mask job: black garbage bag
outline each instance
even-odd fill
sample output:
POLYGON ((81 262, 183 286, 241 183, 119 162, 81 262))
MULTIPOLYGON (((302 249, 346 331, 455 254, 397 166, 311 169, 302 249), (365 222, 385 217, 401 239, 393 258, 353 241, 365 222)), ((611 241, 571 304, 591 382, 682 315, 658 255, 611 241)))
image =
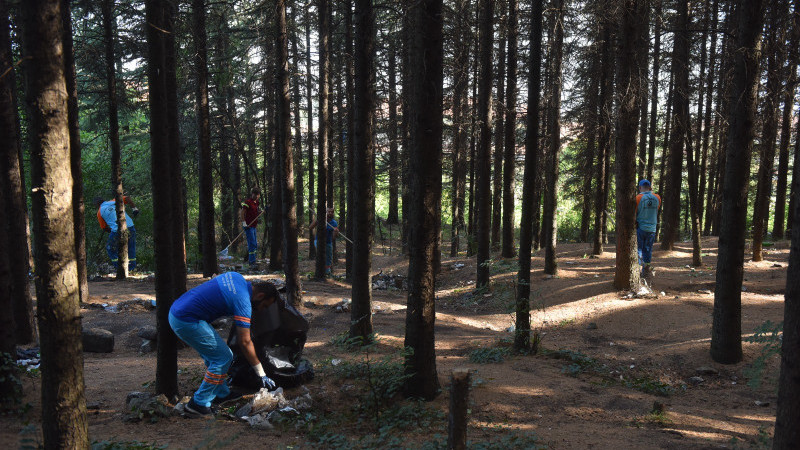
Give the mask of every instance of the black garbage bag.
MULTIPOLYGON (((291 305, 284 298, 280 298, 267 308, 254 314, 251 321, 251 334, 256 353, 266 373, 278 386, 286 388, 298 386, 313 379, 314 373, 312 364, 302 356, 309 326, 308 321, 291 305)), ((233 386, 249 390, 258 390, 261 386, 261 380, 255 373, 243 354, 238 343, 236 328, 232 328, 227 342, 234 355, 233 361, 228 371, 233 386)))

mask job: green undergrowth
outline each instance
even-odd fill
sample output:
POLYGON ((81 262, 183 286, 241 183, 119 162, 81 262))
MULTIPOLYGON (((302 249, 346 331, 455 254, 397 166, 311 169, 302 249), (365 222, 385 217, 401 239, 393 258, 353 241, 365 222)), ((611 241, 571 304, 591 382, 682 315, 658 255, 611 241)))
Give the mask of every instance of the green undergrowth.
POLYGON ((783 333, 783 322, 775 323, 770 321, 766 321, 754 330, 753 335, 743 339, 744 342, 759 344, 761 347, 761 352, 744 371, 744 375, 748 378, 747 384, 752 388, 759 388, 766 379, 777 380, 779 367, 772 372, 767 373, 767 366, 769 362, 781 353, 781 349, 783 333))
MULTIPOLYGON (((650 394, 665 397, 676 393, 676 387, 645 374, 634 372, 629 367, 612 367, 588 355, 575 351, 562 349, 560 350, 544 350, 543 354, 547 357, 567 361, 566 365, 562 367, 562 373, 575 377, 585 375, 599 377, 602 384, 607 385, 620 385, 650 394)), ((678 389, 685 390, 685 385, 681 385, 678 389)))

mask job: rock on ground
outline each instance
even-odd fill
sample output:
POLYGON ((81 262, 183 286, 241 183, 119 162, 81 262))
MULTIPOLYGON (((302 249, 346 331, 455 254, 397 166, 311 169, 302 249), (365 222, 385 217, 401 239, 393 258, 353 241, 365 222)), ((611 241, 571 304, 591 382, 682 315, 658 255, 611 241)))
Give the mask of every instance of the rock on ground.
POLYGON ((82 337, 83 349, 86 352, 101 353, 111 353, 114 349, 114 335, 110 331, 99 328, 91 328, 82 330, 82 337))

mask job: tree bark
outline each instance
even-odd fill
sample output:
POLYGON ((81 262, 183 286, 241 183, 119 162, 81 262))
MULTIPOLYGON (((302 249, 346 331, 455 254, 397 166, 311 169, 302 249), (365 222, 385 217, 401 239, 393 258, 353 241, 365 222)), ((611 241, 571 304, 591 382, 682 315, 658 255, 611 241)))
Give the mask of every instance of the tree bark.
POLYGON ((195 53, 195 68, 197 75, 196 98, 198 141, 199 203, 199 214, 203 277, 209 277, 219 272, 217 261, 214 213, 214 202, 212 166, 210 125, 208 95, 208 63, 205 0, 192 0, 192 12, 195 53))
POLYGON ((399 160, 397 136, 397 128, 396 61, 395 41, 394 40, 389 44, 388 65, 388 75, 389 79, 388 94, 389 120, 388 124, 389 154, 388 170, 389 172, 389 209, 386 222, 388 224, 395 224, 399 223, 399 217, 398 208, 400 164, 399 160))
MULTIPOLYGON (((716 69, 717 24, 718 18, 718 1, 714 0, 712 11, 708 24, 710 27, 711 44, 709 53, 710 57, 707 79, 707 84, 704 125, 702 132, 702 150, 698 199, 699 214, 704 228, 706 220, 703 220, 705 212, 704 205, 707 192, 711 192, 711 186, 713 182, 712 177, 707 177, 710 157, 709 153, 712 124, 711 118, 712 108, 712 101, 716 69)), ((717 129, 715 122, 714 129, 716 135, 717 129)))
POLYGON ((749 179, 751 154, 753 144, 757 86, 760 55, 760 35, 762 16, 762 2, 758 0, 737 2, 736 20, 738 31, 730 96, 729 130, 726 153, 726 170, 724 180, 721 223, 711 339, 711 356, 717 363, 732 364, 742 360, 741 331, 741 291, 743 271, 748 184, 740 181, 749 179))
POLYGON ((503 180, 502 257, 511 258, 515 256, 514 243, 514 189, 513 185, 516 160, 516 118, 517 74, 517 61, 518 9, 517 0, 508 0, 508 6, 509 16, 506 24, 508 48, 507 78, 505 131, 503 180))
POLYGON ((471 117, 467 95, 469 76, 469 65, 470 31, 468 22, 469 8, 466 0, 458 0, 455 6, 454 19, 454 32, 457 37, 453 43, 455 52, 453 68, 454 85, 453 90, 453 140, 452 161, 453 167, 452 190, 452 212, 450 257, 454 257, 458 255, 461 242, 461 235, 465 230, 464 213, 465 209, 466 173, 466 147, 467 129, 466 117, 471 117))
POLYGON ((617 102, 619 110, 616 126, 615 164, 616 168, 616 264, 614 287, 621 290, 635 288, 639 283, 639 265, 637 261, 636 212, 636 192, 633 188, 636 184, 637 139, 642 99, 641 94, 646 91, 646 67, 641 66, 644 62, 640 52, 646 52, 647 46, 643 29, 647 24, 645 19, 647 4, 646 0, 626 0, 621 3, 620 34, 620 44, 616 60, 617 70, 617 102))
POLYGON ((494 139, 492 195, 491 251, 501 250, 501 229, 502 213, 501 215, 504 142, 505 88, 504 84, 506 68, 506 42, 507 42, 505 1, 501 0, 497 3, 499 7, 498 16, 498 30, 499 38, 497 60, 496 89, 496 113, 494 117, 494 139))
POLYGON ((776 240, 784 239, 786 218, 786 198, 790 141, 791 137, 791 123, 793 119, 795 92, 797 85, 797 71, 800 41, 797 36, 800 31, 799 14, 795 13, 793 17, 795 21, 792 31, 792 39, 789 46, 791 57, 785 70, 789 72, 786 87, 784 92, 783 111, 779 152, 779 157, 775 211, 772 233, 772 238, 776 240))
POLYGON ((523 178, 522 213, 520 228, 519 270, 516 303, 516 314, 514 348, 519 351, 530 349, 530 271, 531 263, 532 233, 533 198, 538 165, 539 129, 539 106, 540 96, 542 22, 543 0, 533 0, 530 16, 530 52, 528 82, 528 90, 525 151, 525 162, 523 178))
POLYGON ((164 0, 148 0, 146 4, 148 59, 148 93, 150 106, 151 148, 151 173, 153 196, 153 234, 154 248, 161 250, 154 253, 156 278, 155 284, 157 311, 158 348, 156 374, 156 391, 170 396, 178 393, 177 378, 177 359, 176 338, 168 322, 169 309, 174 300, 172 266, 174 262, 173 251, 173 222, 177 205, 173 206, 170 184, 163 181, 170 178, 170 151, 167 107, 166 56, 166 6, 164 0))
MULTIPOLYGON (((18 112, 16 96, 17 89, 10 35, 9 14, 6 0, 0 3, 0 69, 5 75, 0 80, 0 136, 4 144, 0 153, 0 179, 3 187, 2 194, 5 198, 6 212, 4 216, 7 223, 8 246, 4 247, 8 255, 16 255, 10 266, 10 291, 11 307, 5 311, 12 311, 13 322, 13 330, 17 344, 27 344, 35 341, 37 337, 35 328, 32 298, 29 291, 30 253, 27 202, 20 141, 18 112)), ((73 155, 71 146, 71 164, 73 155)))
MULTIPOLYGON (((348 104, 353 106, 354 100, 354 86, 353 88, 354 74, 353 59, 354 55, 353 36, 353 15, 352 0, 347 0, 345 18, 345 51, 347 55, 345 62, 345 88, 348 104)), ((347 178, 349 186, 354 186, 354 173, 353 169, 354 153, 353 137, 354 135, 354 116, 352 107, 348 107, 347 122, 347 140, 346 144, 347 164, 347 178)), ((346 279, 352 282, 353 245, 349 242, 345 244, 346 254, 346 279)), ((354 208, 355 193, 352 188, 347 192, 347 209, 352 212, 354 208)), ((348 229, 353 229, 354 214, 348 214, 346 225, 348 229)))
POLYGON ((116 265, 116 280, 123 280, 127 278, 129 261, 128 252, 128 233, 123 195, 121 159, 121 148, 119 138, 119 130, 118 109, 116 91, 116 77, 114 47, 114 28, 115 24, 114 7, 114 0, 103 0, 101 5, 104 36, 105 60, 106 90, 108 105, 108 136, 111 153, 111 172, 110 183, 114 195, 118 236, 117 243, 118 259, 116 265))
POLYGON ((766 74, 767 79, 765 95, 761 141, 759 152, 758 178, 753 213, 753 234, 752 239, 753 261, 763 261, 763 239, 768 227, 770 201, 773 179, 773 172, 778 126, 778 118, 780 103, 782 66, 785 59, 785 38, 782 23, 787 12, 783 6, 786 1, 774 1, 769 4, 770 18, 764 50, 767 61, 766 74))
POLYGON ((292 8, 292 26, 288 28, 291 34, 292 58, 293 60, 291 69, 293 74, 290 78, 292 93, 292 101, 294 105, 293 124, 294 128, 293 145, 293 158, 295 178, 295 200, 294 205, 296 213, 295 234, 295 242, 297 242, 297 237, 301 234, 299 228, 304 222, 304 173, 302 159, 302 140, 300 112, 302 108, 301 104, 300 85, 300 57, 298 49, 297 20, 296 21, 297 6, 292 8))
POLYGON ((564 15, 564 4, 562 0, 555 0, 553 5, 554 13, 553 29, 554 41, 551 49, 552 93, 550 109, 550 151, 547 155, 542 229, 543 233, 542 240, 545 251, 544 274, 556 275, 558 271, 558 265, 555 251, 557 242, 558 221, 556 208, 559 172, 559 159, 561 144, 561 136, 560 132, 561 124, 560 117, 563 68, 562 66, 564 31, 563 21, 564 15))
MULTIPOLYGON (((310 26, 311 20, 309 12, 309 8, 305 8, 305 18, 306 68, 307 130, 308 177, 309 181, 308 198, 308 214, 311 219, 314 215, 315 177, 316 167, 314 163, 314 140, 313 117, 312 75, 311 68, 311 59, 310 26)), ((315 230, 309 228, 308 239, 309 237, 309 259, 316 259, 316 248, 313 244, 315 230)))
POLYGON ((45 448, 89 448, 85 401, 81 333, 80 300, 73 219, 73 187, 68 120, 68 95, 64 73, 62 12, 60 0, 34 0, 21 4, 22 14, 24 67, 26 78, 26 101, 28 114, 31 164, 31 192, 33 232, 37 238, 35 249, 37 313, 40 335, 43 444, 45 448))
MULTIPOLYGON (((77 89, 77 79, 74 56, 71 9, 68 0, 62 0, 61 10, 63 27, 63 44, 66 84, 68 96, 68 120, 70 132, 70 139, 71 167, 73 179, 73 211, 80 297, 82 302, 88 300, 89 292, 88 288, 87 261, 85 239, 86 235, 85 224, 85 210, 81 156, 81 149, 77 89)), ((32 308, 29 294, 25 294, 28 299, 27 311, 23 316, 18 317, 17 332, 19 336, 31 336, 23 338, 29 342, 34 340, 35 329, 27 324, 32 323, 32 308)), ((25 255, 25 259, 29 261, 30 249, 30 242, 28 235, 27 210, 25 216, 25 239, 19 242, 10 243, 18 250, 13 254, 25 255)), ((27 277, 29 269, 26 264, 13 264, 12 269, 16 277, 23 276, 22 269, 24 269, 24 276, 27 277)), ((11 207, 17 209, 12 200, 11 207)), ((21 179, 23 188, 24 193, 24 179, 21 179)), ((24 289, 28 289, 26 280, 24 289)), ((22 201, 26 200, 23 193, 22 201)))
POLYGON ((448 437, 447 448, 454 450, 465 450, 467 446, 468 415, 470 406, 469 395, 471 381, 470 371, 467 369, 455 369, 451 376, 451 383, 448 422, 448 437))
POLYGON ((406 322, 405 347, 414 350, 405 358, 405 373, 409 376, 404 383, 404 392, 406 396, 431 400, 439 394, 440 386, 437 374, 434 333, 436 288, 435 254, 438 250, 437 244, 440 215, 439 207, 442 189, 443 79, 443 37, 442 0, 424 0, 411 8, 413 19, 419 32, 414 35, 410 55, 413 89, 410 145, 410 178, 411 202, 409 209, 410 228, 409 289, 406 322))
POLYGON ((492 25, 494 5, 494 0, 480 0, 478 4, 480 12, 479 24, 480 42, 480 49, 478 65, 479 73, 478 113, 477 118, 479 123, 480 139, 477 150, 475 165, 476 177, 476 187, 475 191, 477 248, 477 272, 476 287, 480 288, 488 285, 490 278, 490 269, 491 197, 490 181, 491 131, 490 125, 492 116, 491 95, 492 66, 491 62, 493 29, 492 25))
POLYGON ((283 235, 284 245, 284 269, 286 280, 286 291, 289 302, 295 306, 299 306, 302 302, 301 288, 298 265, 297 218, 295 196, 292 137, 291 136, 290 109, 291 102, 290 97, 288 53, 288 43, 285 0, 276 0, 275 4, 277 25, 276 30, 276 39, 279 92, 277 110, 278 108, 278 147, 280 152, 283 235))
POLYGON ((317 209, 316 213, 317 225, 315 234, 317 238, 317 250, 315 265, 315 279, 324 279, 326 267, 325 260, 326 219, 327 179, 329 151, 328 129, 330 125, 330 119, 328 113, 329 92, 330 60, 329 51, 330 27, 328 10, 330 6, 327 0, 317 0, 317 11, 319 22, 319 117, 318 137, 319 145, 317 173, 318 182, 317 197, 317 209))
POLYGON ((598 136, 599 144, 596 168, 596 184, 595 211, 593 245, 593 255, 602 255, 604 251, 603 246, 605 239, 605 224, 608 195, 609 172, 608 170, 611 144, 613 140, 611 129, 611 119, 613 100, 614 81, 612 36, 612 26, 607 18, 599 18, 602 28, 602 34, 601 50, 599 55, 601 63, 599 127, 598 136))
POLYGON ((661 40, 662 16, 663 0, 654 0, 656 4, 655 14, 653 60, 652 79, 650 99, 650 116, 648 150, 648 155, 645 176, 652 184, 654 172, 655 154, 657 131, 658 105, 659 76, 660 72, 661 40))

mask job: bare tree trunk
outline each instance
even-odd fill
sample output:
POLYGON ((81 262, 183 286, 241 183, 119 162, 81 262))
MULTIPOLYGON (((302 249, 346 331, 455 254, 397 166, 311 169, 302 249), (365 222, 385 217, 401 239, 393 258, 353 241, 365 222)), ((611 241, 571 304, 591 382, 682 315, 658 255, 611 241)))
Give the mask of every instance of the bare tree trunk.
POLYGON ((520 226, 520 240, 518 286, 516 301, 516 313, 514 347, 517 351, 524 351, 530 348, 530 279, 532 235, 533 198, 538 165, 539 129, 539 103, 541 95, 540 81, 541 73, 541 51, 543 0, 533 0, 530 16, 530 52, 528 82, 527 119, 527 131, 525 145, 525 165, 523 182, 522 205, 522 214, 520 226))
MULTIPOLYGON (((353 88, 354 74, 353 60, 354 56, 353 35, 353 15, 352 0, 347 0, 345 18, 345 51, 347 55, 345 63, 345 88, 348 104, 353 106, 354 100, 354 86, 353 88)), ((354 154, 354 111, 352 107, 348 107, 347 122, 347 147, 346 151, 347 155, 347 178, 349 186, 354 186, 354 172, 353 168, 354 154)), ((353 254, 353 244, 348 242, 345 246, 346 248, 346 279, 352 282, 353 254)), ((355 194, 352 188, 347 192, 347 207, 349 211, 353 211, 355 198, 355 194)), ((348 214, 346 225, 348 229, 353 229, 354 214, 348 214)))
POLYGON ((602 255, 604 251, 603 246, 605 239, 605 222, 608 197, 609 164, 611 144, 613 140, 611 126, 611 115, 612 111, 614 83, 612 35, 612 27, 607 18, 599 18, 602 23, 600 61, 601 70, 600 87, 600 96, 599 127, 598 136, 599 144, 596 168, 596 184, 595 211, 593 245, 593 255, 602 255))
POLYGON ((330 125, 330 119, 328 113, 329 92, 330 60, 329 51, 330 27, 328 10, 330 6, 327 0, 317 0, 317 6, 319 25, 319 122, 318 134, 319 146, 317 172, 318 183, 317 198, 317 208, 316 217, 317 221, 316 234, 318 251, 316 255, 315 278, 324 280, 326 267, 326 219, 327 179, 329 151, 328 129, 330 125))
POLYGON ((173 225, 178 205, 173 206, 170 184, 163 181, 170 178, 170 149, 167 106, 166 57, 165 31, 167 27, 165 0, 147 0, 146 7, 148 58, 148 92, 150 107, 151 145, 151 177, 153 194, 154 226, 153 233, 154 247, 161 250, 154 255, 156 277, 155 284, 157 311, 158 348, 156 374, 156 391, 170 396, 178 393, 177 378, 177 359, 176 338, 168 322, 169 309, 175 298, 173 290, 174 279, 173 268, 173 225))
POLYGON ((564 5, 562 0, 555 0, 553 7, 555 16, 553 26, 554 41, 552 50, 552 93, 550 109, 550 151, 547 157, 543 217, 542 240, 545 251, 544 273, 556 276, 558 269, 557 259, 555 251, 557 240, 558 221, 556 208, 559 171, 559 159, 561 143, 560 122, 562 71, 563 46, 564 32, 563 24, 564 12, 564 5))
MULTIPOLYGON (((1 195, 5 196, 7 230, 2 230, 8 234, 8 246, 4 247, 8 255, 18 255, 10 266, 10 290, 11 308, 5 311, 12 311, 13 327, 17 344, 26 344, 37 340, 35 328, 32 298, 29 291, 30 253, 27 202, 24 174, 22 167, 22 160, 16 92, 17 88, 12 52, 8 9, 6 1, 1 1, 0 6, 0 70, 7 75, 0 78, 0 130, 3 146, 0 152, 0 183, 3 187, 1 195)), ((71 161, 73 156, 72 147, 70 147, 71 161)))
POLYGON ((453 149, 452 153, 453 177, 451 240, 450 257, 457 257, 461 241, 461 234, 464 230, 464 216, 466 181, 466 144, 467 130, 466 117, 471 117, 467 95, 469 76, 469 65, 470 33, 468 21, 469 8, 466 0, 458 0, 455 6, 454 19, 454 32, 457 37, 454 42, 455 48, 455 54, 453 68, 454 85, 453 96, 453 149))
POLYGON ((491 199, 490 178, 491 129, 490 125, 492 116, 491 95, 492 66, 491 61, 493 29, 492 25, 494 6, 494 0, 480 0, 478 4, 480 15, 479 21, 480 49, 478 56, 479 78, 478 119, 480 132, 480 140, 477 150, 475 165, 476 176, 475 203, 476 207, 477 261, 477 272, 476 287, 480 288, 489 284, 490 276, 490 266, 491 199))
POLYGON ((389 121, 387 125, 388 129, 389 149, 389 209, 386 222, 389 224, 395 224, 399 223, 398 203, 400 174, 397 135, 397 128, 396 61, 395 42, 394 40, 389 44, 388 65, 388 74, 389 80, 388 93, 389 121))
POLYGON ((192 11, 197 77, 196 98, 199 158, 198 170, 199 174, 199 214, 203 276, 208 278, 219 271, 217 262, 214 217, 214 205, 210 126, 208 95, 208 65, 205 0, 192 0, 192 11))
POLYGON ((508 0, 508 6, 509 14, 506 26, 507 30, 508 52, 506 105, 503 182, 502 257, 511 258, 515 256, 514 245, 514 190, 513 185, 516 160, 516 129, 517 61, 518 9, 517 0, 508 0))
POLYGON ((724 181, 721 223, 711 339, 711 356, 717 363, 728 364, 736 363, 742 360, 741 329, 741 291, 743 272, 748 183, 740 182, 749 178, 751 157, 754 135, 754 123, 756 107, 756 96, 760 54, 760 34, 762 18, 762 2, 758 0, 738 1, 736 22, 738 30, 730 98, 729 132, 726 154, 726 170, 724 181))
POLYGON ((371 253, 373 243, 375 182, 374 177, 375 152, 373 140, 373 117, 375 76, 374 63, 375 17, 371 0, 355 0, 355 48, 354 61, 355 81, 353 155, 353 182, 354 200, 352 237, 354 241, 353 250, 353 265, 352 300, 350 337, 361 337, 365 343, 373 331, 371 310, 372 286, 370 273, 372 260, 371 253))
POLYGON ((296 18, 297 12, 297 6, 292 7, 292 26, 288 29, 291 33, 292 57, 293 61, 291 69, 293 74, 291 78, 293 103, 295 107, 294 112, 293 162, 295 166, 294 170, 295 176, 294 182, 295 192, 295 200, 294 207, 296 212, 295 231, 295 236, 294 241, 297 242, 297 237, 301 234, 298 229, 304 222, 304 173, 302 161, 302 141, 300 112, 302 108, 301 103, 300 88, 299 63, 300 58, 298 50, 297 22, 296 18))
POLYGON ((504 85, 506 64, 506 24, 505 1, 501 0, 497 3, 499 7, 498 16, 498 25, 499 43, 497 59, 496 92, 496 113, 494 117, 494 139, 492 193, 491 251, 500 250, 501 246, 500 237, 502 216, 501 212, 502 198, 502 184, 504 141, 505 89, 504 85))
POLYGON ((284 269, 286 280, 286 291, 289 302, 295 306, 299 306, 302 302, 301 288, 298 265, 297 218, 295 196, 293 157, 290 116, 290 97, 288 53, 288 42, 286 16, 286 5, 284 0, 276 0, 275 6, 277 27, 276 32, 277 61, 279 90, 278 101, 278 126, 277 130, 278 146, 280 152, 283 235, 284 245, 284 269))
MULTIPOLYGON (((85 205, 84 200, 80 134, 77 92, 77 78, 74 57, 71 10, 68 0, 62 0, 61 9, 63 29, 63 49, 65 69, 65 77, 68 96, 68 119, 70 134, 71 167, 73 179, 73 210, 76 252, 78 268, 78 279, 81 302, 88 300, 89 292, 88 287, 85 221, 85 205)), ((30 295, 26 293, 28 307, 25 315, 17 318, 17 332, 19 336, 30 335, 27 339, 29 343, 35 339, 33 326, 28 326, 32 321, 32 309, 30 295)), ((25 216, 25 240, 18 242, 11 242, 12 246, 17 249, 13 254, 25 255, 25 259, 29 261, 30 249, 30 241, 28 237, 27 210, 25 216)), ((13 264, 12 271, 18 276, 28 276, 29 270, 26 264, 13 264)), ((11 207, 17 209, 12 200, 11 207)), ((24 289, 28 289, 26 280, 24 289)))
MULTIPOLYGON (((704 204, 706 196, 706 192, 711 192, 713 177, 707 177, 710 155, 709 156, 710 134, 712 127, 711 117, 713 92, 716 69, 716 61, 717 57, 716 53, 717 35, 716 36, 718 9, 718 1, 714 0, 711 16, 714 19, 709 21, 711 41, 709 67, 707 79, 707 86, 704 125, 702 140, 702 150, 698 199, 699 214, 704 227, 707 219, 703 220, 705 211, 704 204)), ((717 134, 716 122, 714 127, 715 135, 717 134)))
POLYGON ((641 57, 641 53, 647 51, 646 37, 643 28, 647 26, 646 16, 647 6, 646 0, 625 0, 620 5, 620 45, 616 60, 617 70, 617 102, 619 110, 616 126, 617 139, 615 148, 616 182, 616 265, 614 284, 615 289, 632 289, 639 284, 639 266, 637 262, 636 211, 635 193, 636 177, 637 130, 639 123, 642 100, 641 96, 646 90, 646 59, 641 57))
POLYGON ((73 218, 73 178, 71 172, 70 138, 68 124, 68 99, 64 71, 61 2, 57 0, 32 0, 21 4, 22 14, 24 67, 26 78, 26 100, 29 123, 28 135, 30 139, 33 232, 37 238, 35 249, 37 310, 40 333, 43 444, 45 448, 89 448, 84 388, 81 324, 73 218))
POLYGON ((650 100, 651 104, 650 111, 648 154, 645 176, 652 184, 654 172, 655 154, 657 131, 658 103, 658 97, 660 66, 662 15, 663 0, 654 0, 656 3, 655 15, 653 61, 653 67, 650 100))
POLYGON ((128 233, 123 195, 121 159, 121 150, 119 138, 118 105, 117 107, 115 62, 114 49, 114 28, 115 24, 114 7, 114 0, 103 0, 101 6, 104 35, 106 81, 106 92, 108 103, 108 136, 111 153, 111 171, 110 184, 114 193, 118 236, 117 243, 118 261, 113 261, 116 265, 116 280, 123 280, 127 278, 129 262, 128 251, 128 233))
POLYGON ((791 38, 789 46, 790 58, 785 70, 789 73, 784 93, 783 111, 779 152, 779 157, 775 211, 772 233, 772 237, 776 240, 783 239, 785 234, 786 210, 786 198, 790 141, 791 137, 791 123, 793 119, 795 92, 797 85, 797 67, 800 54, 798 47, 800 43, 800 12, 795 12, 792 16, 794 20, 794 25, 791 30, 791 38))
MULTIPOLYGON (((311 59, 310 26, 311 20, 309 12, 309 8, 305 8, 305 32, 306 54, 306 85, 307 111, 307 125, 308 165, 308 176, 309 180, 308 199, 308 214, 311 219, 314 215, 315 177, 315 173, 316 167, 314 163, 314 140, 313 117, 312 79, 311 64, 311 59)), ((316 231, 309 228, 309 259, 316 259, 316 248, 314 244, 314 232, 316 231)))
POLYGON ((432 400, 440 393, 440 384, 437 376, 434 331, 436 290, 435 254, 438 250, 437 244, 440 215, 438 207, 442 191, 443 77, 443 37, 442 0, 424 0, 411 9, 416 28, 422 32, 414 34, 410 57, 412 72, 412 81, 415 86, 411 106, 413 113, 411 120, 410 172, 411 176, 410 232, 409 287, 406 327, 405 347, 414 350, 405 359, 405 373, 409 376, 404 383, 404 392, 406 396, 432 400))

